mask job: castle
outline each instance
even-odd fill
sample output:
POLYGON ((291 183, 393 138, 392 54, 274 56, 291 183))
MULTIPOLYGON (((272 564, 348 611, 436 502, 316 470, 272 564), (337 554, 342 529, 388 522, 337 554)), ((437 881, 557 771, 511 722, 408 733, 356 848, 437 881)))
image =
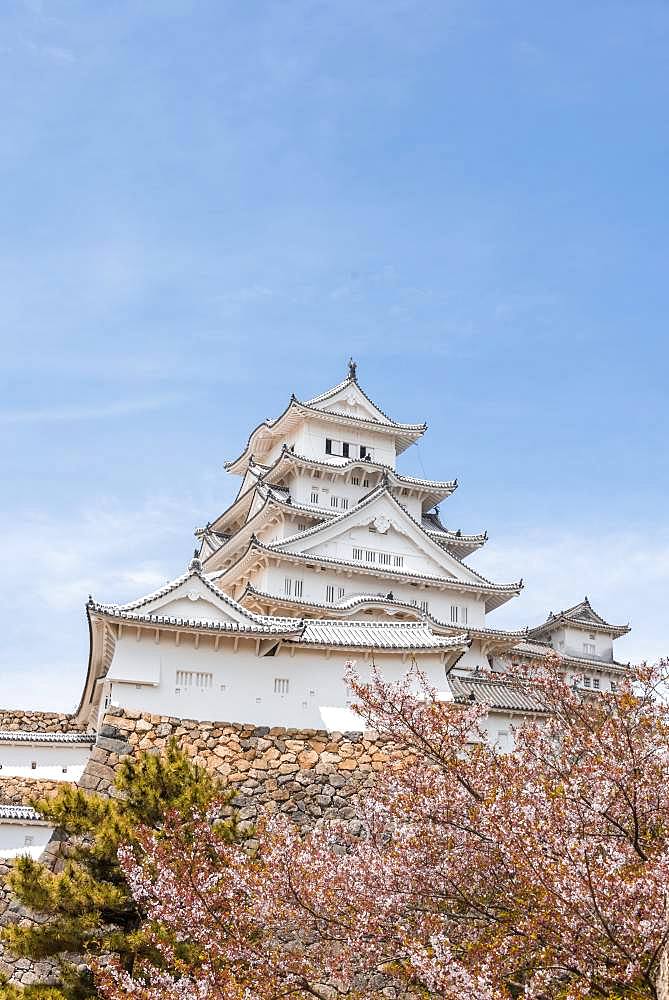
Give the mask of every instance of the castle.
POLYGON ((255 427, 240 455, 225 466, 241 482, 233 504, 196 532, 198 546, 186 572, 151 594, 123 605, 88 599, 90 654, 80 705, 72 717, 5 711, 0 720, 0 857, 40 853, 52 832, 30 808, 3 795, 3 781, 78 781, 94 747, 105 739, 101 722, 109 714, 239 722, 341 733, 360 731, 361 723, 352 711, 344 677, 348 662, 364 675, 374 663, 388 679, 399 678, 415 660, 443 699, 488 704, 487 735, 504 750, 512 745, 512 725, 538 711, 530 695, 502 678, 507 664, 537 660, 553 649, 562 657, 567 681, 594 690, 612 690, 627 667, 614 659, 613 641, 630 629, 606 622, 586 599, 532 627, 512 632, 488 626, 488 614, 521 592, 522 582, 499 583, 486 579, 465 561, 487 541, 486 532, 469 534, 446 527, 439 510, 458 486, 457 480, 434 481, 403 474, 396 462, 427 431, 424 423, 400 423, 381 410, 360 386, 354 361, 343 382, 305 402, 292 395, 282 414, 255 427))

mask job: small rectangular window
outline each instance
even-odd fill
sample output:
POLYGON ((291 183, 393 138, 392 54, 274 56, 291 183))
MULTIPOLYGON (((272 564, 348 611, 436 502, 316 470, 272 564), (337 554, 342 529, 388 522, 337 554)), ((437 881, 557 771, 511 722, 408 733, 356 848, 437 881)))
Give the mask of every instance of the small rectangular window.
POLYGON ((591 687, 591 677, 589 676, 584 676, 583 679, 583 685, 586 689, 591 687))
POLYGON ((372 550, 366 550, 365 557, 367 562, 376 562, 376 552, 372 550))
POLYGON ((610 687, 611 691, 615 693, 617 690, 617 684, 614 680, 610 682, 610 687))
POLYGON ((422 613, 427 613, 429 609, 429 602, 426 600, 422 600, 420 605, 422 613))
POLYGON ((350 446, 348 442, 342 442, 342 456, 348 458, 349 456, 350 446))
POLYGON ((31 835, 25 835, 24 840, 24 846, 29 847, 34 845, 34 837, 31 835))
POLYGON ((600 688, 600 678, 596 677, 594 678, 593 679, 593 689, 595 689, 599 690, 600 688))
POLYGON ((468 610, 466 606, 462 606, 461 609, 461 621, 463 624, 467 624, 468 618, 468 610))
POLYGON ((287 694, 289 690, 289 679, 283 678, 274 678, 274 694, 287 694))
POLYGON ((368 446, 364 445, 360 445, 359 453, 361 459, 365 459, 370 458, 371 460, 372 454, 372 449, 368 446))
POLYGON ((345 588, 343 587, 338 587, 338 598, 340 599, 344 597, 345 593, 345 588))
POLYGON ((353 547, 353 559, 358 560, 363 560, 363 549, 358 547, 353 547))
POLYGON ((213 674, 206 672, 176 670, 176 684, 175 693, 180 693, 182 689, 195 689, 201 691, 206 691, 212 689, 213 685, 213 674))
POLYGON ((294 597, 302 597, 303 591, 303 581, 300 579, 294 579, 294 597))
POLYGON ((287 577, 284 580, 284 593, 287 597, 292 595, 292 579, 287 577))
POLYGON ((341 506, 344 510, 348 509, 349 503, 349 502, 348 498, 342 496, 341 501, 341 506))
POLYGON ((334 601, 335 589, 334 585, 326 585, 326 602, 331 603, 334 601))
POLYGON ((450 619, 452 623, 458 623, 458 610, 459 612, 458 606, 452 605, 450 609, 450 619))
POLYGON ((312 490, 311 495, 311 503, 314 504, 318 504, 319 502, 319 494, 317 490, 312 490))
POLYGON ((32 761, 31 764, 31 769, 35 770, 36 768, 37 770, 37 763, 36 761, 32 761))
POLYGON ((332 454, 332 439, 326 438, 325 441, 325 450, 326 454, 332 454))
POLYGON ((354 485, 360 485, 360 478, 358 477, 352 477, 351 482, 354 485))
POLYGON ((394 565, 399 567, 403 566, 403 556, 399 555, 395 555, 394 558, 394 565))
POLYGON ((594 656, 596 651, 595 644, 587 642, 583 644, 583 651, 586 655, 590 655, 594 656))
POLYGON ((332 495, 330 499, 331 507, 335 508, 338 507, 339 503, 339 498, 336 496, 332 495))
POLYGON ((369 479, 368 478, 364 478, 362 483, 363 487, 369 487, 370 483, 369 479))
POLYGON ((384 565, 390 565, 391 561, 391 554, 389 553, 379 552, 379 562, 384 565))

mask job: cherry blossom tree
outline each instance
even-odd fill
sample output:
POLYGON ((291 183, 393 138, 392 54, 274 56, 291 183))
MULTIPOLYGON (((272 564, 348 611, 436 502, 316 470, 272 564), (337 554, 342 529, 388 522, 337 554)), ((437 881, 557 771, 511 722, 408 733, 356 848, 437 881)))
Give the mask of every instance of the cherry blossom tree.
POLYGON ((185 827, 174 813, 160 839, 147 830, 138 847, 122 851, 121 862, 137 903, 151 925, 169 973, 144 968, 131 979, 113 966, 99 970, 99 990, 110 1000, 131 994, 141 1000, 271 1000, 283 997, 377 996, 390 983, 412 995, 477 1000, 569 1000, 656 997, 655 976, 668 935, 665 897, 669 883, 669 710, 657 693, 665 668, 639 668, 613 692, 586 693, 566 683, 562 663, 555 656, 534 672, 515 672, 512 682, 524 686, 537 704, 537 714, 515 730, 515 749, 505 754, 484 739, 485 707, 439 701, 416 668, 399 684, 388 684, 376 673, 368 683, 349 676, 366 725, 407 753, 378 777, 371 794, 359 801, 355 836, 346 824, 322 821, 306 835, 283 816, 267 816, 255 833, 260 848, 253 854, 220 838, 206 815, 185 827))

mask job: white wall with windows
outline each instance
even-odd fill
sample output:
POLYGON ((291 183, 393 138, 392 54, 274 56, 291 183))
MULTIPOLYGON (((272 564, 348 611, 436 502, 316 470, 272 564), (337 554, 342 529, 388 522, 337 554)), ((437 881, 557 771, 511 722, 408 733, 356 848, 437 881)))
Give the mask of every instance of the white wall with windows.
POLYGON ((613 660, 613 640, 609 634, 601 633, 594 630, 590 632, 585 630, 567 627, 562 627, 551 634, 551 643, 555 649, 564 654, 598 659, 605 662, 613 660))
MULTIPOLYGON (((454 590, 440 590, 435 587, 416 585, 390 579, 384 579, 356 572, 352 569, 344 568, 338 573, 335 568, 320 571, 308 564, 285 564, 281 566, 269 566, 259 571, 253 582, 258 590, 279 596, 291 597, 318 604, 333 603, 329 595, 333 593, 335 602, 343 597, 368 594, 377 597, 385 597, 391 593, 394 599, 411 604, 428 613, 438 620, 462 629, 485 626, 485 605, 478 595, 454 590)), ((403 566, 395 566, 394 557, 390 568, 400 570, 403 566)))
POLYGON ((324 461, 332 457, 344 459, 360 459, 369 454, 371 460, 394 469, 396 461, 395 441, 392 435, 346 425, 339 427, 333 423, 316 418, 308 423, 304 423, 294 436, 294 446, 297 453, 306 457, 324 461))
MULTIPOLYGON (((185 718, 313 728, 329 728, 333 714, 345 712, 350 697, 343 680, 346 660, 355 660, 361 673, 365 676, 371 666, 364 651, 358 653, 338 650, 281 647, 272 655, 274 643, 265 639, 261 650, 271 655, 256 655, 256 640, 241 637, 234 652, 234 639, 226 636, 216 651, 213 638, 203 635, 196 650, 192 636, 182 635, 178 646, 171 634, 164 633, 157 644, 153 636, 143 633, 139 641, 132 635, 123 635, 117 642, 114 656, 105 684, 104 704, 185 718)), ((416 658, 437 690, 446 690, 446 670, 439 653, 419 653, 416 658)), ((407 670, 410 661, 400 654, 376 650, 375 661, 389 679, 399 679, 407 670)), ((362 728, 351 715, 347 728, 362 728)))

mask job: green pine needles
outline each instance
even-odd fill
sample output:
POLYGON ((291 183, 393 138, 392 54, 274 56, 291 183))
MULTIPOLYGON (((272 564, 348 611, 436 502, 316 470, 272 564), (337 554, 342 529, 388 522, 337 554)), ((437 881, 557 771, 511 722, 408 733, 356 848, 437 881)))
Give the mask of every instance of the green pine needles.
MULTIPOLYGON (((166 812, 175 811, 187 822, 193 813, 205 811, 212 803, 230 800, 220 784, 207 770, 193 763, 172 739, 161 756, 147 753, 120 763, 110 798, 67 785, 55 797, 34 802, 35 808, 65 836, 63 850, 64 862, 55 872, 40 861, 21 856, 13 867, 8 882, 17 900, 36 914, 40 922, 24 926, 14 925, 1 929, 0 938, 15 955, 35 960, 55 958, 60 970, 58 986, 35 984, 20 989, 6 983, 0 986, 0 996, 9 1000, 83 1000, 98 996, 86 961, 100 955, 115 954, 129 972, 140 957, 160 966, 160 957, 149 943, 140 912, 135 905, 117 859, 118 846, 135 844, 140 826, 160 832, 166 812)), ((231 841, 239 838, 234 816, 218 826, 231 841)))

